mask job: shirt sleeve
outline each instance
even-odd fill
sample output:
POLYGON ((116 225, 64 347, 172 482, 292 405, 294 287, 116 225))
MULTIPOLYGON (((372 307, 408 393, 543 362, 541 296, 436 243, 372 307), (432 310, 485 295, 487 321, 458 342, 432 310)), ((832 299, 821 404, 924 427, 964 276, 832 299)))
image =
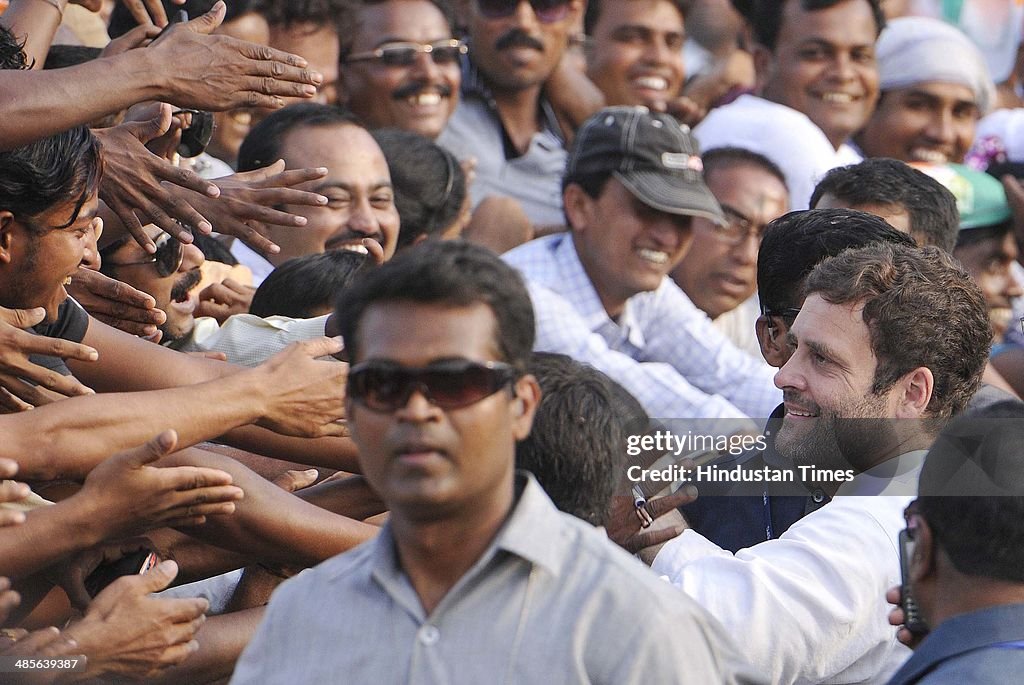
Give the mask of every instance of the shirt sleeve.
POLYGON ((196 327, 190 340, 179 349, 183 351, 219 351, 226 355, 229 362, 249 367, 257 366, 292 343, 323 336, 328 315, 310 319, 295 319, 278 316, 263 318, 248 314, 240 314, 228 318, 223 325, 217 327, 215 319, 197 319, 196 327))
POLYGON ((781 537, 740 551, 733 555, 690 530, 664 546, 651 568, 687 593, 723 624, 727 633, 743 636, 744 655, 773 683, 883 682, 910 653, 895 640, 895 629, 887 623, 886 590, 899 582, 897 532, 903 527, 902 512, 910 497, 842 497, 796 522, 781 537))
POLYGON ((754 358, 737 348, 685 294, 677 285, 666 279, 656 292, 643 317, 653 323, 644 327, 645 344, 641 355, 645 361, 667 363, 677 370, 690 384, 708 395, 719 395, 747 416, 766 419, 783 400, 782 392, 774 384, 775 369, 767 365, 763 360, 754 358))
POLYGON ((652 417, 667 418, 745 418, 745 414, 725 398, 701 391, 669 364, 638 361, 625 354, 611 349, 602 337, 591 330, 568 302, 547 288, 528 281, 528 286, 535 310, 537 333, 535 349, 566 354, 581 362, 587 363, 609 375, 634 395, 652 417))

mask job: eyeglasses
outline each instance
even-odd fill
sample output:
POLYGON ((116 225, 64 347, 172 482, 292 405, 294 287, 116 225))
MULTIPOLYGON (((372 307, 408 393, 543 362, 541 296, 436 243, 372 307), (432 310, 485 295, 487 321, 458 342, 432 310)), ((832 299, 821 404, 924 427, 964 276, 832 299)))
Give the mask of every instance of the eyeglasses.
POLYGON ((118 267, 151 264, 155 264, 159 277, 167 277, 179 270, 183 261, 184 247, 182 243, 165 233, 159 236, 155 241, 156 251, 152 256, 145 260, 130 262, 115 262, 107 261, 108 265, 118 267))
POLYGON ((378 61, 382 64, 389 67, 408 67, 414 65, 419 54, 428 54, 436 65, 440 66, 455 64, 459 62, 460 57, 468 52, 468 46, 457 38, 428 44, 409 42, 388 43, 370 51, 350 55, 345 59, 346 63, 362 61, 378 61))
POLYGON ((347 383, 347 397, 371 410, 379 412, 393 412, 405 406, 414 392, 419 392, 433 405, 446 410, 463 408, 485 399, 513 382, 518 374, 511 365, 499 362, 480 363, 462 359, 438 361, 423 368, 409 368, 391 362, 369 361, 357 365, 350 370, 347 383))
MULTIPOLYGON (((569 13, 570 0, 530 0, 530 4, 537 18, 543 23, 553 23, 564 19, 569 13)), ((491 19, 505 18, 511 16, 516 12, 521 0, 477 0, 477 5, 481 14, 486 18, 491 19)))
POLYGON ((723 203, 721 206, 727 222, 723 225, 715 225, 714 232, 716 236, 723 241, 735 246, 745 243, 753 234, 760 242, 765 226, 757 224, 738 210, 723 203))
POLYGON ((762 314, 766 317, 778 317, 783 319, 791 325, 802 309, 798 308, 769 309, 763 306, 761 308, 762 314))

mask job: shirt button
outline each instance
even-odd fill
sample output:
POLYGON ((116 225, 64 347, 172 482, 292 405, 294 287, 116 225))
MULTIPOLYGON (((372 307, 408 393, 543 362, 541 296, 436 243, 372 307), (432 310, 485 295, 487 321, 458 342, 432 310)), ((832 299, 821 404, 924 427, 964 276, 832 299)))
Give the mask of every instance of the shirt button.
POLYGON ((813 500, 817 505, 824 501, 825 495, 822 490, 815 490, 812 495, 813 500))
POLYGON ((421 627, 418 632, 418 640, 424 645, 429 646, 434 644, 440 639, 440 631, 436 626, 427 624, 421 627))

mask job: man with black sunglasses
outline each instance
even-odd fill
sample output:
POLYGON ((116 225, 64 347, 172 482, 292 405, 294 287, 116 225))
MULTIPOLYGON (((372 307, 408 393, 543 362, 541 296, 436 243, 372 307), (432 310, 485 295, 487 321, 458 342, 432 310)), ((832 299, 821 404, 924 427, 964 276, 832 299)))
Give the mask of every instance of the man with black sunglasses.
POLYGON ((490 196, 507 196, 517 200, 534 225, 561 225, 563 221, 559 184, 566 160, 566 135, 542 89, 557 67, 568 44, 569 35, 580 20, 583 0, 460 0, 458 16, 466 18, 470 51, 462 81, 461 101, 438 141, 462 160, 476 159, 476 179, 471 189, 475 205, 490 196))
POLYGON ((436 0, 365 0, 357 5, 355 30, 342 37, 341 56, 340 101, 362 119, 369 128, 397 128, 418 133, 433 140, 441 134, 458 103, 461 84, 461 62, 468 49, 464 42, 455 38, 447 17, 436 0))
POLYGON ((392 515, 375 542, 333 559, 279 587, 264 620, 236 667, 232 683, 330 683, 340 672, 353 682, 554 683, 730 683, 755 681, 714 622, 694 604, 645 571, 592 526, 557 510, 531 475, 515 472, 515 443, 529 434, 540 393, 536 380, 525 372, 533 342, 534 324, 529 296, 519 276, 490 252, 467 243, 437 242, 414 247, 368 275, 350 290, 336 313, 353 362, 345 405, 366 478, 388 506, 392 515))

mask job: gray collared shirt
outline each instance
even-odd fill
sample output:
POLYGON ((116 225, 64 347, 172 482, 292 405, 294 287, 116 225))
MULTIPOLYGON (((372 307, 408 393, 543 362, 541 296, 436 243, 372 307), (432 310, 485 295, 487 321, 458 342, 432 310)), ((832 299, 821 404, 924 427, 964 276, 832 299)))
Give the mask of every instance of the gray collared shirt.
POLYGON ((359 683, 738 683, 761 682, 741 660, 720 625, 693 602, 613 544, 599 530, 557 510, 537 483, 530 476, 509 518, 483 555, 428 616, 400 565, 388 525, 376 539, 297 576, 276 590, 260 628, 238 663, 232 683, 282 684, 342 682, 359 683))

